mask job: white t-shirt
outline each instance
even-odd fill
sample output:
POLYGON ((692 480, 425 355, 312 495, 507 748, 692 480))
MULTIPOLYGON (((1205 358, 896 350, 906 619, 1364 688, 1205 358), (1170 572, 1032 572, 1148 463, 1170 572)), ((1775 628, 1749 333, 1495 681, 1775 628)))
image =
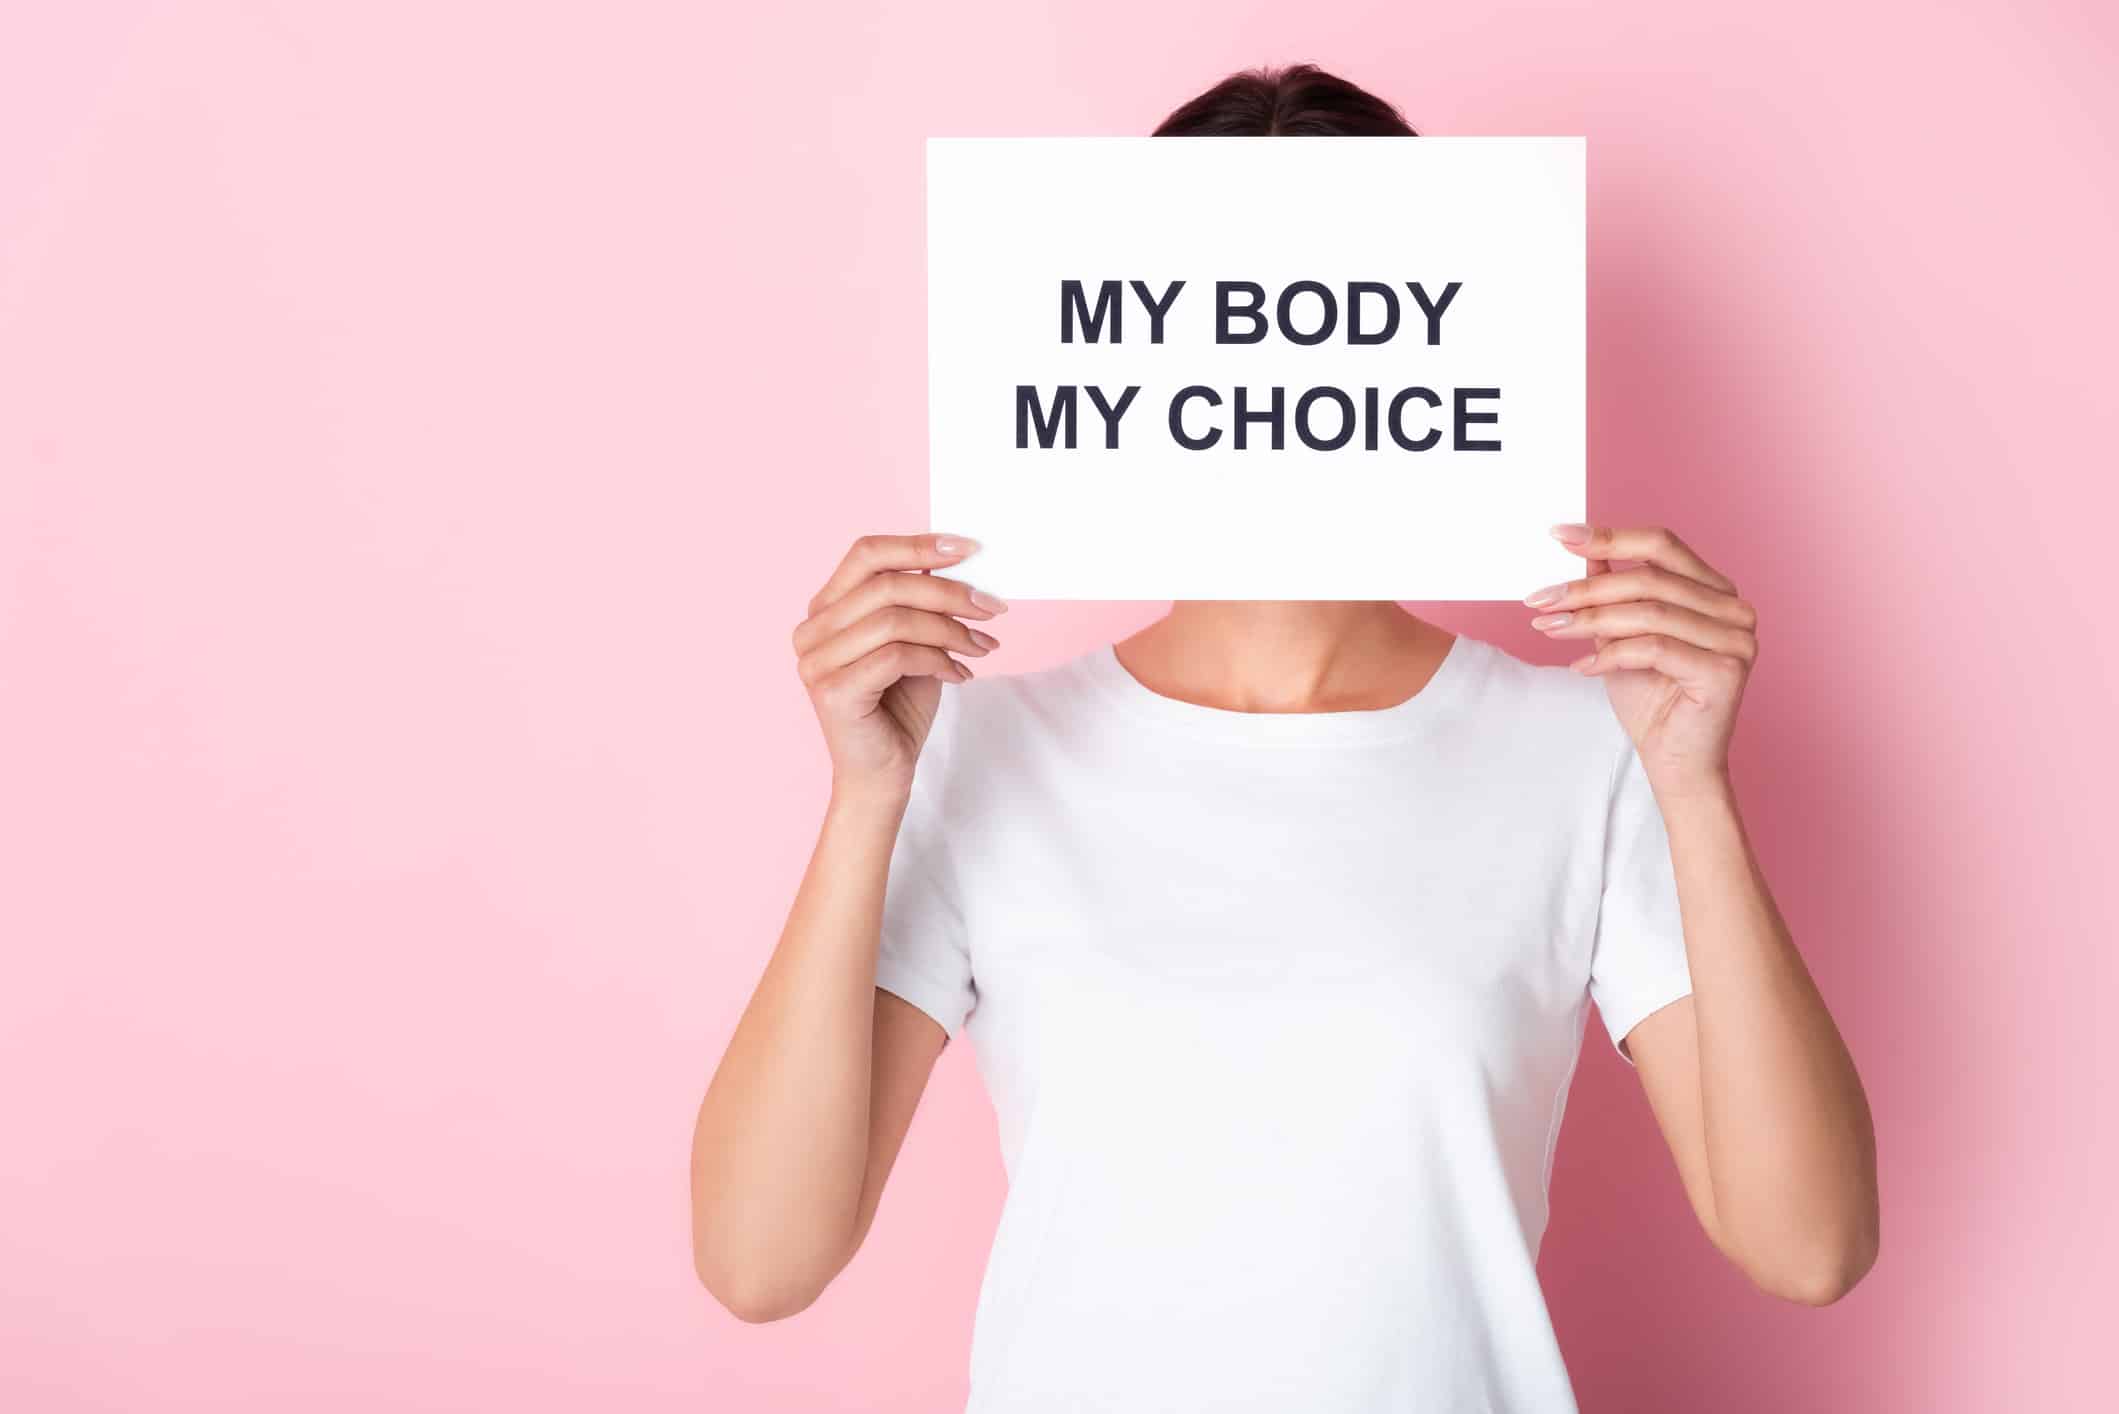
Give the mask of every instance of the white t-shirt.
POLYGON ((1554 1143, 1592 997, 1613 1040, 1691 990, 1664 827, 1639 763, 1597 680, 1527 664, 1461 635, 1423 691, 1387 710, 1259 715, 1188 704, 1150 692, 1105 647, 1050 671, 945 688, 891 865, 876 983, 969 1037, 996 1111, 1010 1188, 977 1307, 967 1414, 1287 1414, 1573 1410, 1575 1404, 1535 1272, 1554 1143))

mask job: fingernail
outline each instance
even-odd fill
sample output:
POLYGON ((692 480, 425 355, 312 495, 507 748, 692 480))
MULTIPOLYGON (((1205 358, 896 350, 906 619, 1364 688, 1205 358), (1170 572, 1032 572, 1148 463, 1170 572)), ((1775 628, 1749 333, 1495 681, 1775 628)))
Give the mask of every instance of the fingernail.
POLYGON ((1558 601, 1566 591, 1567 586, 1563 584, 1551 586, 1537 590, 1522 601, 1529 607, 1541 607, 1558 601))
POLYGON ((1550 533, 1563 544, 1572 545, 1584 544, 1590 539, 1591 531, 1587 525, 1569 523, 1552 526, 1550 533))
POLYGON ((1531 622, 1532 627, 1539 630, 1549 630, 1565 626, 1572 621, 1573 616, 1569 613, 1559 613, 1535 617, 1531 622))
POLYGON ((978 542, 966 537, 943 535, 935 538, 934 546, 937 553, 949 557, 967 557, 979 548, 978 542))
POLYGON ((973 589, 969 596, 971 602, 979 608, 991 613, 998 614, 1006 611, 1008 607, 1007 603, 999 597, 978 589, 973 589))
POLYGON ((975 676, 971 668, 961 662, 951 659, 959 675, 958 680, 960 682, 969 680, 975 676))
POLYGON ((1571 670, 1579 673, 1583 672, 1594 663, 1596 655, 1591 653, 1576 660, 1569 665, 1571 670))
POLYGON ((989 652, 999 646, 999 641, 991 636, 974 629, 968 631, 973 642, 981 649, 989 652))

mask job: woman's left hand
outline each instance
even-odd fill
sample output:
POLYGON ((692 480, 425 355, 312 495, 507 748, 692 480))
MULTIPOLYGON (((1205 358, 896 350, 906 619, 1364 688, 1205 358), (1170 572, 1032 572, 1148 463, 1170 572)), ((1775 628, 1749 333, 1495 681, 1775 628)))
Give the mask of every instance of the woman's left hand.
POLYGON ((1591 639, 1595 650, 1570 664, 1575 671, 1604 678, 1613 709, 1633 741, 1652 786, 1659 791, 1722 785, 1735 716, 1757 649, 1757 614, 1729 581, 1668 530, 1555 526, 1554 538, 1587 561, 1588 577, 1538 591, 1524 601, 1540 611, 1531 624, 1552 639, 1591 639), (1611 569, 1613 560, 1641 562, 1632 568, 1611 569))

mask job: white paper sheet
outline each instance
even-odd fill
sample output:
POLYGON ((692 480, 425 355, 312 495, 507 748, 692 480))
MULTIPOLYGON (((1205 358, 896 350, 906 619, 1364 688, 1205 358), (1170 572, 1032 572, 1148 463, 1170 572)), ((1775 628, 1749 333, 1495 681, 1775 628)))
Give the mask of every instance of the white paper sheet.
POLYGON ((980 539, 975 582, 1003 597, 1073 599, 1513 599, 1582 570, 1546 530, 1584 517, 1584 143, 1578 138, 930 139, 928 153, 931 526, 980 539), (1281 388, 1280 450, 1267 420, 1244 424, 1246 447, 1236 448, 1236 390, 1253 413, 1267 413, 1281 388), (1243 284, 1260 286, 1266 334, 1259 343, 1219 342, 1257 329, 1243 284), (1356 281, 1364 339, 1383 334, 1394 303, 1397 329, 1383 341, 1354 343, 1348 287, 1356 281), (1111 427, 1089 391, 1113 406, 1130 386, 1139 389, 1111 427), (1062 388, 1073 388, 1074 446, 1067 446, 1062 388), (1187 387, 1211 390, 1184 400, 1173 432, 1170 404, 1187 387), (1158 344, 1148 305, 1167 300, 1158 344))

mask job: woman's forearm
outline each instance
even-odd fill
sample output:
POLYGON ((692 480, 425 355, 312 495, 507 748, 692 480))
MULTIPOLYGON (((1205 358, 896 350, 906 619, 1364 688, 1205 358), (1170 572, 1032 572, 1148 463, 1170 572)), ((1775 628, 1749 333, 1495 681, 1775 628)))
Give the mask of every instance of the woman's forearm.
POLYGON ((1857 1281, 1875 1258, 1878 1222, 1874 1139, 1869 1108, 1851 1057, 1770 896, 1725 776, 1698 786, 1657 792, 1668 830, 1693 986, 1702 1121, 1717 1240, 1758 1284, 1783 1296, 1815 1303, 1834 1300, 1857 1281))
POLYGON ((729 1308, 760 1320, 787 1314, 808 1304, 847 1260, 857 1226, 868 1150, 876 953, 890 857, 905 805, 902 793, 835 792, 784 930, 709 1087, 698 1116, 692 1163, 695 1257, 702 1282, 729 1308))

